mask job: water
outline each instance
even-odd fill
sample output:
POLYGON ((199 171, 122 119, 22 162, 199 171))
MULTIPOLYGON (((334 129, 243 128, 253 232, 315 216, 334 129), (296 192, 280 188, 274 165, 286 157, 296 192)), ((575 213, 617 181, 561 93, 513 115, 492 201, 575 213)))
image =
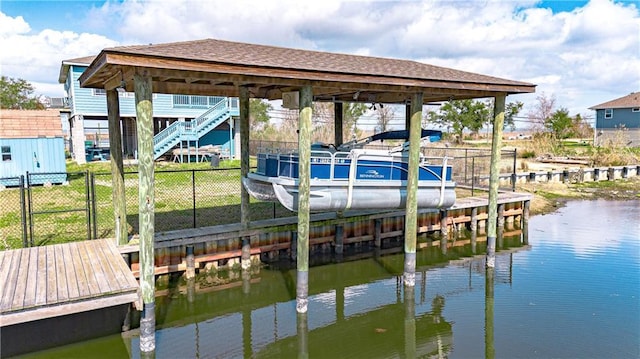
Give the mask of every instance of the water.
MULTIPOLYGON (((640 201, 576 201, 552 214, 532 217, 529 226, 529 245, 522 245, 519 237, 505 237, 497 256, 495 270, 486 272, 482 255, 473 257, 471 245, 451 247, 444 256, 437 246, 418 253, 415 290, 405 290, 400 280, 403 264, 403 254, 382 254, 358 260, 315 266, 310 269, 309 313, 304 317, 295 314, 295 270, 264 268, 246 278, 200 276, 194 286, 181 280, 171 284, 157 300, 156 358, 288 358, 308 355, 313 358, 447 357, 452 358, 636 358, 640 357, 640 201)), ((136 331, 124 336, 118 335, 36 353, 33 357, 104 357, 113 358, 140 357, 136 331)), ((480 241, 476 249, 478 253, 485 249, 480 241)))

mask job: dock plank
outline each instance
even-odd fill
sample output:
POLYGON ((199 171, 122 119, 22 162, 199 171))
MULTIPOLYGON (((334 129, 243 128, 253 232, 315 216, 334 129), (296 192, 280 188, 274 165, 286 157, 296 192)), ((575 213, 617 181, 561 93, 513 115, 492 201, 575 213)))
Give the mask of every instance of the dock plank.
POLYGON ((63 251, 63 245, 53 245, 56 258, 56 267, 55 267, 57 282, 57 303, 65 302, 69 300, 69 296, 67 284, 66 267, 67 260, 64 256, 63 251))
POLYGON ((90 290, 92 296, 100 295, 103 290, 108 290, 108 288, 105 289, 104 279, 101 271, 95 270, 93 264, 95 256, 87 245, 88 241, 78 242, 78 247, 82 260, 81 262, 84 268, 86 275, 87 282, 89 286, 90 290))
POLYGON ((11 302, 13 298, 12 288, 14 288, 15 284, 15 279, 11 277, 11 267, 15 257, 19 255, 18 251, 11 250, 6 253, 2 264, 3 266, 0 273, 2 281, 0 285, 2 289, 2 296, 0 299, 0 310, 5 310, 5 303, 11 302))
POLYGON ((46 303, 49 304, 55 303, 58 299, 58 293, 57 288, 58 284, 56 276, 56 263, 55 248, 52 246, 45 246, 46 250, 46 303))
POLYGON ((46 305, 47 301, 47 251, 46 247, 41 247, 38 252, 37 261, 38 262, 37 267, 36 288, 36 292, 35 305, 46 305))
POLYGON ((30 247, 30 253, 27 279, 26 282, 25 293, 23 305, 23 308, 28 308, 34 306, 36 302, 37 287, 38 269, 38 263, 39 253, 42 249, 39 247, 30 247))
POLYGON ((100 241, 90 241, 87 245, 91 247, 94 254, 94 259, 98 265, 104 281, 107 285, 108 289, 102 289, 102 293, 107 293, 119 291, 120 287, 118 282, 111 267, 111 261, 105 254, 103 250, 106 244, 107 243, 100 243, 100 241))
POLYGON ((123 259, 119 261, 115 260, 111 262, 114 273, 119 284, 121 288, 127 288, 133 286, 138 286, 138 283, 133 276, 130 275, 131 271, 124 259, 116 247, 114 243, 108 243, 106 246, 108 253, 109 257, 118 257, 123 259))
POLYGON ((24 304, 25 295, 26 291, 26 286, 28 278, 29 272, 29 262, 30 256, 32 252, 30 248, 28 248, 22 251, 22 256, 20 262, 18 263, 19 267, 17 274, 19 276, 27 276, 26 280, 20 278, 16 278, 16 284, 15 291, 11 305, 11 308, 22 308, 24 304))
POLYGON ((89 284, 88 275, 85 271, 82 261, 82 257, 77 243, 72 243, 74 244, 69 247, 74 265, 79 298, 83 298, 91 296, 91 289, 89 284))
POLYGON ((75 262, 71 250, 72 245, 65 245, 60 247, 62 247, 63 255, 65 259, 65 269, 66 285, 69 297, 70 298, 79 298, 79 293, 77 276, 77 272, 75 266, 75 262))
POLYGON ((3 294, 3 299, 1 308, 4 310, 11 308, 16 288, 19 281, 19 275, 20 261, 22 257, 23 252, 18 250, 12 257, 4 293, 3 294))

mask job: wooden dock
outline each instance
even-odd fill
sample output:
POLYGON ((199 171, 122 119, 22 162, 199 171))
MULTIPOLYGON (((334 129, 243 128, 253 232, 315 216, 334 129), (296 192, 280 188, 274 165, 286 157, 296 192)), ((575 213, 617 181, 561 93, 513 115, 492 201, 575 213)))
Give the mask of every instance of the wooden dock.
POLYGON ((0 289, 2 289, 0 307, 0 328, 12 325, 99 309, 135 302, 139 300, 139 285, 112 240, 96 240, 61 244, 4 251, 0 251, 0 289))

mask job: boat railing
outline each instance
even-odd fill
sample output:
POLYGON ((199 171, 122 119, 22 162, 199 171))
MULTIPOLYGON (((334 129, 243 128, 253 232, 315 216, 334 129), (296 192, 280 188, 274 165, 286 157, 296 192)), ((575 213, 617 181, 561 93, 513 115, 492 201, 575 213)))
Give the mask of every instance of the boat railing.
MULTIPOLYGON (((334 180, 338 181, 351 179, 396 180, 403 180, 407 178, 408 172, 408 164, 405 156, 397 155, 389 156, 389 152, 381 150, 365 150, 360 149, 347 152, 319 150, 312 150, 310 157, 311 179, 334 180), (359 163, 367 167, 366 173, 357 172, 359 163)), ((298 178, 299 157, 296 152, 284 153, 259 153, 257 173, 270 177, 279 177, 298 178)), ((421 157, 420 166, 420 179, 427 178, 437 180, 447 180, 451 178, 451 173, 447 163, 450 158, 436 157, 421 157)))

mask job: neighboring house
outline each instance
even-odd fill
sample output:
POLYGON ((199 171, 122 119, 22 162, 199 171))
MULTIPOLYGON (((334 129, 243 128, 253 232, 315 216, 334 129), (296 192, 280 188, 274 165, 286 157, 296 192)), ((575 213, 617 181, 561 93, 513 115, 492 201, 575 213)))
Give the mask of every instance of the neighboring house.
MULTIPOLYGON (((239 147, 238 104, 237 98, 160 94, 153 94, 154 136, 154 155, 156 159, 170 155, 173 148, 212 146, 220 149, 222 153, 232 158, 236 157, 239 147)), ((62 61, 58 82, 64 84, 69 112, 68 117, 70 133, 70 151, 74 160, 79 163, 85 163, 87 148, 103 148, 109 146, 106 93, 103 89, 80 88, 78 79, 95 58, 92 56, 62 61)), ((136 118, 134 93, 119 92, 122 144, 125 158, 134 158, 137 154, 136 118)))
POLYGON ((27 173, 33 174, 29 180, 31 184, 61 183, 66 180, 66 168, 63 135, 59 110, 9 110, 1 109, 0 114, 0 186, 15 186, 19 185, 18 177, 25 176, 25 182, 27 173), (46 175, 39 175, 46 172, 46 175))
POLYGON ((596 111, 595 135, 594 142, 597 145, 601 145, 609 141, 623 141, 625 145, 636 147, 640 145, 640 92, 635 92, 626 96, 597 105, 589 108, 596 111))

